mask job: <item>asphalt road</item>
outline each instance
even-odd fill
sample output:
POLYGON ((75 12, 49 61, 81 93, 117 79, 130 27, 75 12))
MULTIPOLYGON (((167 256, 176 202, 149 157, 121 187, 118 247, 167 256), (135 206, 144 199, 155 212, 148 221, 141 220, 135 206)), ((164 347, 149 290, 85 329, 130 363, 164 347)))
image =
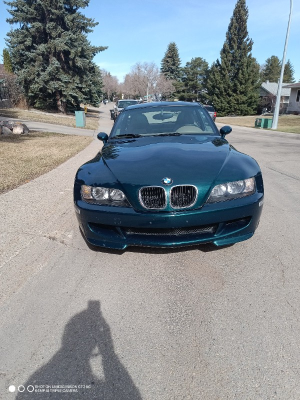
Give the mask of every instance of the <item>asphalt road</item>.
MULTIPOLYGON (((93 156, 101 146, 96 140, 85 150, 53 171, 19 188, 0 196, 1 251, 0 266, 0 399, 27 399, 184 400, 254 400, 259 399, 300 400, 300 254, 299 250, 300 224, 300 135, 235 127, 228 139, 236 148, 256 158, 262 168, 266 192, 264 210, 259 228, 252 239, 223 249, 203 246, 173 250, 131 248, 123 252, 90 250, 79 233, 72 202, 72 187, 76 168, 93 156), (71 387, 55 388, 55 385, 78 385, 71 387), (58 392, 73 389, 79 392, 58 392), (52 393, 42 392, 51 388, 52 393)), ((111 125, 108 104, 101 121, 101 129, 108 132, 111 125)))

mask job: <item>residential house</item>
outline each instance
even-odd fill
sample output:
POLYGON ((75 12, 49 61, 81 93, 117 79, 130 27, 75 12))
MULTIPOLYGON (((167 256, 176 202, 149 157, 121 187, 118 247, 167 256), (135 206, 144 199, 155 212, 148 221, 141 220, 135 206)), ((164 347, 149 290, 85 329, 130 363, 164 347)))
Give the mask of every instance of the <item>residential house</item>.
POLYGON ((288 85, 284 85, 284 88, 288 88, 292 91, 291 92, 289 100, 289 103, 287 111, 288 113, 297 114, 299 115, 300 113, 300 82, 297 83, 289 84, 288 85))
MULTIPOLYGON (((260 91, 261 107, 266 109, 271 112, 274 112, 275 107, 278 88, 278 82, 272 82, 266 81, 261 84, 260 91)), ((283 86, 281 91, 280 110, 280 114, 288 112, 287 111, 291 91, 290 87, 283 86)), ((284 85, 290 85, 288 82, 284 85)))

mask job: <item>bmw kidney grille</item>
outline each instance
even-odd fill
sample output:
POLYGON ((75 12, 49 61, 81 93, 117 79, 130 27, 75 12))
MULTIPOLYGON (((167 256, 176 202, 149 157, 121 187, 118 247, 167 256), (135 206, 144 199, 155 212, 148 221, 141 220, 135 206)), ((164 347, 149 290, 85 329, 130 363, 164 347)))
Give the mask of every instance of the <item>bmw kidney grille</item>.
POLYGON ((197 191, 196 187, 188 185, 183 185, 185 186, 176 186, 171 189, 170 202, 172 208, 183 208, 190 207, 195 204, 197 195, 197 191))
MULTIPOLYGON (((171 189, 169 201, 172 208, 177 209, 190 207, 194 205, 196 201, 197 197, 197 187, 190 185, 181 185, 179 186, 175 186, 171 189)), ((167 202, 167 193, 165 189, 161 187, 145 187, 140 189, 139 196, 140 202, 144 208, 151 209, 162 209, 166 208, 167 202)))
POLYGON ((140 201, 143 207, 147 208, 148 209, 162 209, 166 207, 166 194, 165 190, 161 187, 145 187, 141 189, 140 190, 140 201))

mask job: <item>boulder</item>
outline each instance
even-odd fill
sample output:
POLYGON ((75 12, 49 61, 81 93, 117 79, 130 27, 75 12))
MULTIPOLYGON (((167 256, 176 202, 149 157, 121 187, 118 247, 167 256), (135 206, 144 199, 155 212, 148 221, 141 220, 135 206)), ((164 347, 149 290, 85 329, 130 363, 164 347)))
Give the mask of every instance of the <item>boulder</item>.
POLYGON ((28 127, 24 124, 19 123, 15 123, 13 126, 13 128, 12 133, 15 134, 28 134, 29 132, 29 131, 28 127))
POLYGON ((22 124, 14 124, 12 132, 14 134, 23 134, 23 128, 22 124))
POLYGON ((1 134, 4 135, 11 135, 12 133, 12 131, 8 128, 6 126, 2 126, 1 129, 1 134))
POLYGON ((11 133, 16 134, 29 134, 29 128, 24 124, 20 122, 8 121, 4 120, 6 121, 0 121, 0 134, 2 133, 3 135, 3 129, 5 128, 6 135, 10 134, 11 133), (7 131, 10 130, 10 133, 7 131))
POLYGON ((15 122, 7 120, 3 121, 0 121, 0 125, 3 126, 7 127, 8 129, 12 130, 15 123, 15 122))
POLYGON ((29 129, 25 124, 21 124, 23 125, 23 134, 29 134, 29 129))

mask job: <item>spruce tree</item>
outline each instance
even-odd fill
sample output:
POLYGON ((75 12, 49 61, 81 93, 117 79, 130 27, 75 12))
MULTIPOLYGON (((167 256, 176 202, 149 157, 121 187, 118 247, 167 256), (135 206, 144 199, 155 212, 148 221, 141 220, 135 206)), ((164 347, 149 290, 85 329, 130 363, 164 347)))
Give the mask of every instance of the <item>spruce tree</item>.
POLYGON ((106 49, 106 47, 93 47, 88 40, 87 35, 97 24, 94 20, 84 16, 79 10, 88 6, 90 0, 13 0, 5 2, 10 8, 11 17, 6 21, 12 24, 19 24, 19 27, 10 31, 7 40, 14 70, 23 89, 29 104, 36 107, 47 108, 52 107, 56 108, 61 112, 66 113, 67 105, 78 108, 81 102, 95 105, 99 104, 101 92, 101 77, 100 70, 93 61, 95 54, 106 49))
POLYGON ((258 93, 259 81, 259 66, 251 54, 253 43, 248 34, 247 28, 248 10, 245 0, 238 0, 231 18, 226 35, 226 39, 220 54, 220 58, 212 66, 209 72, 207 82, 206 81, 208 99, 215 107, 220 115, 232 114, 241 115, 254 114, 257 110, 259 91, 258 93))
POLYGON ((11 60, 8 49, 3 49, 3 59, 4 69, 6 73, 13 73, 13 69, 11 60))
POLYGON ((180 100, 186 100, 190 101, 197 100, 203 102, 203 93, 202 95, 203 88, 203 83, 205 79, 207 72, 208 68, 208 64, 202 57, 197 57, 192 59, 189 63, 188 61, 183 69, 182 67, 182 77, 181 79, 183 83, 183 88, 182 92, 178 96, 180 100))
MULTIPOLYGON (((277 83, 280 77, 281 71, 281 67, 282 63, 281 62, 277 56, 271 56, 266 60, 265 64, 262 69, 261 74, 261 78, 263 82, 267 81, 268 80, 271 82, 275 82, 277 83)), ((295 82, 294 75, 294 69, 292 64, 290 60, 288 60, 284 68, 283 82, 286 83, 293 83, 295 82)))
POLYGON ((161 71, 165 76, 168 80, 173 80, 177 81, 180 77, 180 67, 181 61, 179 57, 179 54, 177 46, 175 42, 171 42, 168 46, 167 50, 163 59, 162 58, 161 67, 161 71))
POLYGON ((209 70, 206 83, 207 95, 207 99, 210 104, 213 104, 218 113, 219 116, 222 116, 232 114, 232 107, 230 101, 231 95, 230 91, 231 87, 229 76, 226 72, 225 67, 225 63, 226 59, 224 58, 222 68, 219 60, 215 61, 209 70))
POLYGON ((289 59, 285 65, 284 70, 283 82, 288 83, 295 83, 294 72, 294 68, 290 61, 289 59))
POLYGON ((281 63, 278 57, 276 56, 270 56, 266 61, 261 74, 262 80, 264 82, 268 81, 271 82, 278 82, 279 76, 280 78, 281 67, 281 63))

